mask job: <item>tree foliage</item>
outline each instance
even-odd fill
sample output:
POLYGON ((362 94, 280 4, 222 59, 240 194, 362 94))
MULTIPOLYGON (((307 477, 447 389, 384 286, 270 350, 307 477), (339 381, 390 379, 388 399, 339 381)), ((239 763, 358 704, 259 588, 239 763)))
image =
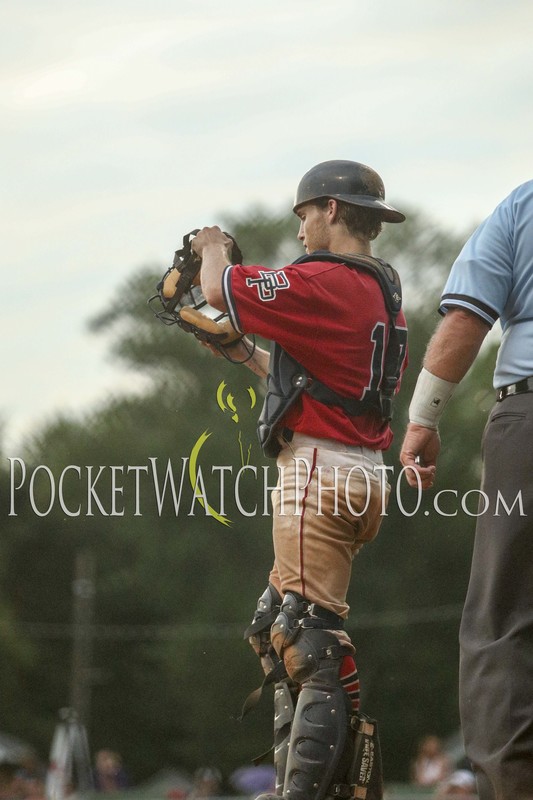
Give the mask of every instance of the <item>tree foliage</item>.
MULTIPOLYGON (((195 767, 214 762, 227 773, 268 747, 271 727, 270 703, 265 700, 253 717, 237 722, 241 702, 263 678, 256 660, 241 634, 265 585, 271 559, 270 520, 262 508, 264 462, 255 438, 254 425, 263 389, 249 371, 214 358, 187 335, 159 324, 145 303, 162 269, 153 266, 138 269, 91 325, 91 330, 107 337, 116 361, 146 378, 144 391, 108 399, 84 418, 60 417, 26 440, 24 455, 28 481, 16 497, 16 516, 10 516, 0 544, 0 650, 4 691, 0 699, 4 727, 30 740, 46 755, 59 708, 68 702, 71 668, 72 581, 76 553, 88 548, 96 560, 93 660, 89 679, 92 703, 88 726, 93 749, 103 746, 120 749, 136 780, 167 766, 195 767), (234 468, 223 497, 231 526, 205 514, 183 464, 206 432, 200 455, 207 496, 220 499, 220 473, 211 473, 212 464, 234 468), (157 469, 161 485, 169 459, 178 481, 183 474, 183 504, 176 515, 169 492, 159 510, 152 472, 157 469), (50 502, 50 483, 43 469, 36 474, 32 498, 27 484, 38 465, 46 465, 56 479, 64 473, 64 510, 56 500, 48 514, 38 515, 50 502), (246 462, 258 470, 243 472, 238 506, 232 480, 246 462), (90 482, 101 471, 89 515, 90 482)), ((403 275, 410 335, 410 364, 394 413, 395 443, 386 461, 394 467, 392 500, 379 537, 356 558, 350 596, 350 629, 357 647, 365 710, 379 718, 388 779, 403 779, 415 739, 429 731, 445 735, 457 729, 457 615, 465 592, 475 519, 460 509, 460 497, 478 485, 480 434, 489 404, 493 350, 487 348, 457 393, 441 428, 444 443, 436 489, 424 496, 419 511, 410 515, 418 496, 398 480, 398 446, 407 419, 407 407, 427 340, 437 321, 438 293, 461 242, 413 211, 404 226, 392 226, 376 241, 376 252, 399 267, 403 275), (457 492, 458 515, 446 517, 433 510, 434 495, 443 487, 457 492)), ((250 262, 278 265, 297 257, 294 221, 257 207, 250 215, 224 221, 250 262)), ((9 497, 9 474, 3 470, 2 497, 9 497)), ((275 482, 272 463, 266 484, 275 482)))

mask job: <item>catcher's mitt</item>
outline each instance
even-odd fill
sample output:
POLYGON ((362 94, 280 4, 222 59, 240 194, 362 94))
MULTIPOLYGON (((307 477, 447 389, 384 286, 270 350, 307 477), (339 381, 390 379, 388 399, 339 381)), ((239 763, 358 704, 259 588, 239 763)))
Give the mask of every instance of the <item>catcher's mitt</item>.
MULTIPOLYGON (((157 317, 166 325, 177 325, 183 330, 194 335, 198 340, 213 346, 229 360, 234 361, 227 351, 229 347, 242 339, 242 335, 232 325, 226 312, 221 312, 209 305, 203 296, 200 285, 201 258, 191 250, 191 242, 200 229, 196 229, 184 235, 182 248, 176 251, 172 265, 165 273, 156 288, 158 293, 149 298, 148 302, 157 317), (174 270, 178 271, 175 292, 171 298, 164 297, 163 287, 167 278, 174 270)), ((230 235, 226 234, 233 242, 231 257, 231 263, 242 263, 242 254, 235 240, 230 235)))

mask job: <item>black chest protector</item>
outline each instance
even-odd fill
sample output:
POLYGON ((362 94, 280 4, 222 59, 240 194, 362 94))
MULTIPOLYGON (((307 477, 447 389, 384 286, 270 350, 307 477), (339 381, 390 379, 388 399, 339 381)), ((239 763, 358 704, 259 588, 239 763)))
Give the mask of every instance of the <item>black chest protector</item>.
POLYGON ((404 329, 397 331, 396 320, 402 305, 402 295, 400 279, 395 269, 380 259, 364 255, 351 256, 339 255, 320 250, 295 260, 294 264, 318 261, 341 263, 349 267, 369 273, 376 279, 381 289, 389 317, 389 334, 383 361, 383 369, 377 386, 366 390, 360 399, 342 396, 309 374, 307 370, 277 343, 273 343, 271 351, 266 396, 258 422, 258 437, 265 455, 275 458, 281 449, 277 437, 280 421, 304 390, 317 401, 329 406, 339 406, 351 417, 373 412, 378 414, 385 422, 392 418, 392 401, 400 377, 406 342, 404 329))

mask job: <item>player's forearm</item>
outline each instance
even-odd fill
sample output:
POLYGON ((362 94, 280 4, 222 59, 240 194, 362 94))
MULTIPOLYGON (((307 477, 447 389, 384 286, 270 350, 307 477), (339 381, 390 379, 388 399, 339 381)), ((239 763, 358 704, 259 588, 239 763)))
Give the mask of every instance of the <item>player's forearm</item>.
MULTIPOLYGON (((266 378, 268 374, 268 368, 270 355, 268 351, 256 346, 252 357, 247 360, 245 364, 252 372, 262 378, 266 378)), ((247 346, 251 346, 249 342, 247 346)))
POLYGON ((202 292, 208 304, 220 311, 226 311, 227 309, 222 290, 222 279, 224 271, 230 262, 229 256, 225 247, 219 244, 210 244, 204 247, 202 257, 202 265, 200 276, 202 292))
POLYGON ((478 316, 465 310, 457 308, 449 310, 429 343, 424 362, 424 366, 426 370, 439 378, 454 383, 459 383, 475 360, 483 341, 489 330, 489 326, 478 316))

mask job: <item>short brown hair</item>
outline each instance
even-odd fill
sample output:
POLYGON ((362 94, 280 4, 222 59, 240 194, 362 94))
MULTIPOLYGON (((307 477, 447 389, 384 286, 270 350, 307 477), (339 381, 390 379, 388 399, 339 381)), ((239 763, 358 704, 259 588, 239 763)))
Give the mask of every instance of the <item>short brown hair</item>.
MULTIPOLYGON (((374 240, 382 230, 382 218, 379 212, 372 209, 361 206, 355 206, 340 200, 335 199, 338 205, 338 221, 344 224, 351 235, 361 236, 370 241, 374 240)), ((321 208, 327 207, 329 198, 320 198, 312 202, 321 208)))

